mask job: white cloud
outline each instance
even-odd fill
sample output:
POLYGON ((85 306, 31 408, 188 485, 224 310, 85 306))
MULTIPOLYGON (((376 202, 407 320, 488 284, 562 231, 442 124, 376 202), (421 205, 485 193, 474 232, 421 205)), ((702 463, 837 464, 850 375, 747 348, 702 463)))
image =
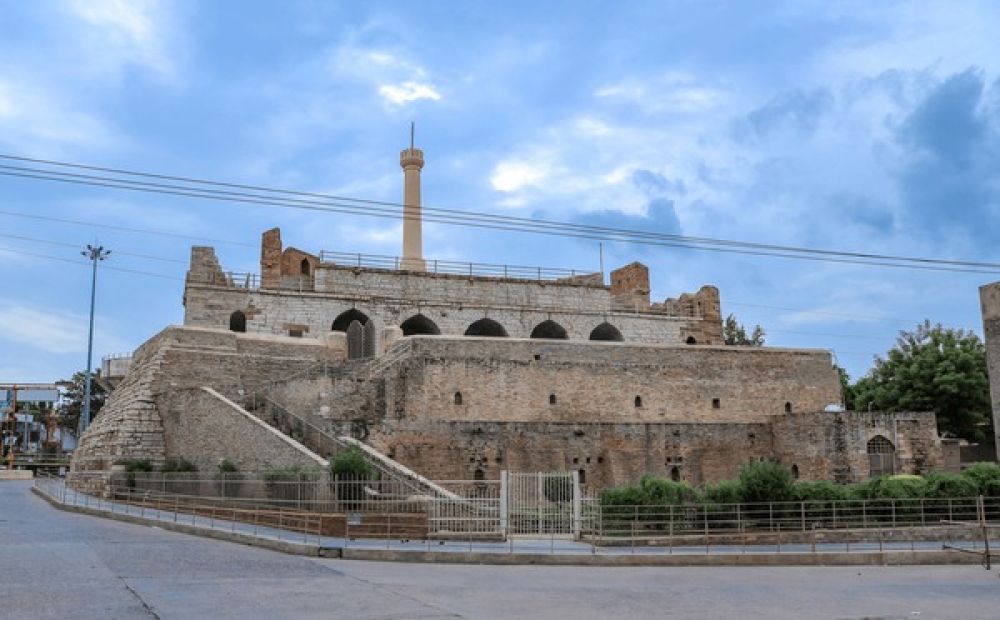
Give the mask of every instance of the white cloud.
MULTIPOLYGON (((0 308, 0 324, 6 325, 0 334, 0 339, 27 346, 34 349, 54 354, 86 353, 88 317, 66 313, 49 312, 39 308, 20 305, 9 305, 0 308)), ((99 326, 95 330, 95 351, 116 351, 124 350, 126 346, 120 339, 99 326)), ((94 357, 99 358, 98 352, 94 357)))
POLYGON ((546 179, 549 175, 548 165, 540 162, 531 162, 523 160, 514 159, 499 162, 495 167, 490 178, 490 183, 495 190, 503 192, 513 192, 528 187, 535 186, 546 179))
POLYGON ((396 105, 402 105, 409 102, 423 99, 438 100, 441 98, 440 94, 429 85, 411 81, 407 81, 396 85, 383 85, 379 87, 379 94, 390 102, 396 105))
POLYGON ((171 48, 167 40, 171 38, 170 17, 164 4, 156 0, 73 0, 69 6, 74 16, 90 26, 88 30, 80 32, 80 36, 89 39, 88 60, 101 68, 113 67, 117 68, 131 64, 147 67, 164 78, 175 80, 180 76, 174 60, 177 50, 171 48))

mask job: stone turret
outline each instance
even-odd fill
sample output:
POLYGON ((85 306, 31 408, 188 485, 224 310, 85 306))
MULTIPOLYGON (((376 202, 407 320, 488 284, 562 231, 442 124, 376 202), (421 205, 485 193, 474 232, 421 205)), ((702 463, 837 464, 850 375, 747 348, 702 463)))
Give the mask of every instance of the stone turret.
POLYGON ((407 270, 418 271, 425 271, 425 263, 422 256, 421 194, 420 179, 421 170, 424 164, 424 158, 422 150, 414 148, 411 132, 411 147, 402 151, 400 157, 400 164, 404 172, 404 181, 403 212, 404 216, 403 235, 403 255, 400 267, 407 270))

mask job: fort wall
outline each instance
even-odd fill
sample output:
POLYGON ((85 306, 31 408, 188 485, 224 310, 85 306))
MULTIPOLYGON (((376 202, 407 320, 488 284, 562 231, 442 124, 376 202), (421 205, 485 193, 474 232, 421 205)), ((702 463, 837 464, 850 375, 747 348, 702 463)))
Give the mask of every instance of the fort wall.
POLYGON ((980 298, 986 350, 993 416, 994 439, 997 452, 997 459, 1000 460, 1000 282, 997 282, 980 287, 980 298))

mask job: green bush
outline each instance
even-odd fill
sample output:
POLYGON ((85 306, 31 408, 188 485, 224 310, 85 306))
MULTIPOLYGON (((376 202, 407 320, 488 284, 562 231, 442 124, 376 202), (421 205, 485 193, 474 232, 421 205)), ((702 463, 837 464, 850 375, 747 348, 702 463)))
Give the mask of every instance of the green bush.
POLYGON ((865 499, 918 499, 925 496, 928 481, 918 476, 906 476, 882 476, 869 481, 869 496, 865 499))
POLYGON ((640 479, 639 487, 645 499, 645 503, 651 505, 658 505, 680 504, 694 500, 696 495, 693 489, 685 483, 676 482, 647 475, 640 479))
POLYGON ((219 472, 223 474, 230 474, 235 473, 239 471, 238 467, 233 463, 227 459, 224 459, 219 463, 218 468, 219 472))
POLYGON ((741 502, 741 489, 739 481, 735 480, 723 480, 713 484, 706 484, 701 494, 701 499, 703 503, 712 504, 735 504, 741 502))
POLYGON ((318 479, 322 472, 320 467, 295 465, 285 467, 271 468, 264 472, 264 478, 266 482, 277 481, 305 481, 318 479))
POLYGON ((167 459, 160 469, 161 472, 169 473, 176 472, 188 473, 189 472, 197 472, 197 467, 188 460, 181 458, 176 459, 167 459))
POLYGON ((742 501, 747 503, 760 502, 780 502, 792 500, 793 490, 793 478, 789 470, 776 461, 753 461, 747 463, 741 468, 739 476, 740 494, 742 501))
POLYGON ((793 488, 793 496, 794 500, 799 501, 811 502, 844 500, 849 498, 849 489, 841 485, 828 481, 808 481, 796 483, 793 488))
POLYGON ((980 462, 972 465, 965 469, 961 475, 973 481, 976 485, 979 493, 986 496, 995 497, 1000 497, 1000 466, 994 463, 984 462, 980 462))
POLYGON ((125 471, 129 473, 146 473, 154 471, 154 467, 150 461, 144 459, 142 460, 126 459, 117 461, 116 464, 125 465, 125 471))
POLYGON ((366 458, 362 450, 356 446, 352 445, 345 450, 341 452, 331 459, 329 465, 331 474, 335 477, 345 477, 362 478, 370 476, 374 471, 372 466, 366 458))
POLYGON ((979 494, 979 487, 976 481, 969 477, 958 474, 943 472, 934 472, 927 477, 925 496, 931 498, 961 498, 974 497, 979 494))

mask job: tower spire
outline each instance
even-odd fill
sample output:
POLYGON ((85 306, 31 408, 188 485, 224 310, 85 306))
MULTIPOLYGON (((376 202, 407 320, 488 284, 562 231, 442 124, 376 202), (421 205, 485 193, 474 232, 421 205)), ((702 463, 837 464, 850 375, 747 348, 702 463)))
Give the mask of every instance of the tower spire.
POLYGON ((410 147, 401 151, 400 164, 404 172, 403 213, 403 254, 400 268, 415 271, 425 271, 425 264, 422 255, 421 189, 420 184, 420 178, 421 170, 424 164, 423 152, 414 146, 415 123, 411 122, 410 147))

